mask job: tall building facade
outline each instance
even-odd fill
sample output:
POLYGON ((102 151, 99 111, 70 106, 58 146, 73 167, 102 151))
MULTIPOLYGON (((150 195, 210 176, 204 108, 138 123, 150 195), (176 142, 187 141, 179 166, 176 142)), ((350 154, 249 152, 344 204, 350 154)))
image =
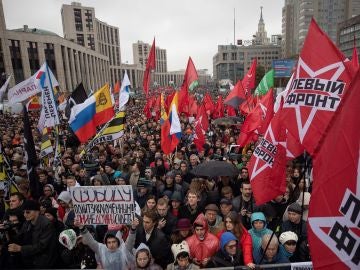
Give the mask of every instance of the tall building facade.
MULTIPOLYGON (((137 41, 137 43, 133 43, 132 47, 133 51, 133 58, 134 64, 138 64, 137 65, 145 70, 148 57, 151 48, 151 44, 145 43, 142 41, 137 41)), ((167 71, 167 56, 166 49, 162 49, 158 47, 155 48, 156 62, 156 67, 155 72, 158 73, 166 73, 167 71)))
POLYGON ((218 45, 218 51, 213 58, 213 78, 215 82, 219 82, 221 80, 230 80, 234 83, 243 78, 244 74, 248 71, 254 59, 257 59, 257 64, 264 67, 266 71, 271 69, 273 60, 281 58, 281 46, 279 43, 279 35, 272 35, 274 36, 272 41, 268 38, 265 29, 265 24, 263 18, 262 8, 261 7, 260 18, 258 25, 258 29, 252 41, 252 45, 247 46, 227 45, 218 45))
POLYGON ((337 41, 337 45, 340 49, 344 53, 346 57, 351 58, 353 50, 354 44, 357 48, 358 53, 360 50, 360 15, 358 15, 339 24, 338 26, 337 41))
POLYGON ((83 82, 87 89, 96 89, 109 81, 109 63, 108 58, 95 51, 77 44, 61 37, 54 33, 42 29, 30 28, 26 25, 22 28, 7 31, 5 22, 2 1, 0 1, 0 74, 13 75, 10 82, 11 87, 29 77, 35 73, 45 61, 46 61, 56 77, 62 89, 66 91, 71 91, 76 87, 78 83, 83 82))
POLYGON ((95 17, 95 9, 92 7, 86 7, 77 2, 72 2, 71 5, 62 5, 61 13, 64 38, 102 54, 109 58, 110 68, 110 82, 112 83, 122 79, 121 61, 119 27, 111 26, 95 17))
POLYGON ((286 0, 282 12, 282 36, 283 34, 282 51, 283 57, 289 57, 296 56, 300 51, 303 45, 311 19, 314 18, 320 26, 334 42, 336 42, 337 34, 337 24, 352 17, 360 14, 360 0, 286 0))

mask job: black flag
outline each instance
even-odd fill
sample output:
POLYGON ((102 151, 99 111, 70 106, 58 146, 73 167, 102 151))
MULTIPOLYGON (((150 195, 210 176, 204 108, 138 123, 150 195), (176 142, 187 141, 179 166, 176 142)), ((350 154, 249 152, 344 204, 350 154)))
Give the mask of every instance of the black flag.
POLYGON ((27 165, 27 167, 28 179, 30 183, 30 187, 31 195, 34 199, 38 199, 40 197, 41 193, 40 189, 40 185, 36 171, 36 166, 38 165, 38 161, 36 153, 35 146, 33 138, 32 133, 30 122, 26 106, 23 107, 24 116, 23 114, 24 128, 24 140, 25 154, 27 165))
POLYGON ((68 118, 70 118, 71 110, 72 107, 77 104, 83 103, 88 97, 88 96, 83 86, 82 81, 75 89, 69 97, 67 101, 67 104, 65 110, 65 116, 68 118))

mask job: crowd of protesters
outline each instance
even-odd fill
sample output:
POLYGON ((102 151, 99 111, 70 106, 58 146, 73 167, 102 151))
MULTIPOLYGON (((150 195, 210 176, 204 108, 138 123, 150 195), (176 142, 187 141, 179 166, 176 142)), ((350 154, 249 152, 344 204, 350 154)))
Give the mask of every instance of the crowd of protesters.
MULTIPOLYGON (((31 190, 27 176, 22 117, 5 113, 0 114, 0 130, 3 155, 9 160, 18 191, 7 195, 0 189, 0 269, 43 268, 159 269, 192 269, 233 266, 246 266, 252 269, 258 264, 271 264, 310 261, 307 238, 306 223, 311 186, 304 172, 305 159, 301 157, 289 162, 287 168, 287 188, 284 194, 263 205, 257 205, 252 194, 247 165, 255 145, 229 153, 230 145, 235 144, 239 129, 235 126, 210 125, 203 151, 198 151, 193 143, 193 125, 186 116, 180 116, 183 135, 175 152, 170 155, 163 155, 160 144, 160 123, 153 118, 148 119, 143 115, 144 99, 131 99, 126 111, 126 127, 124 135, 116 143, 98 144, 83 157, 79 155, 85 144, 79 144, 64 120, 60 132, 61 154, 61 165, 53 169, 51 155, 41 161, 36 171, 39 183, 37 191, 31 190), (69 190, 70 186, 96 186, 101 185, 132 185, 135 199, 139 209, 137 217, 129 224, 83 226, 75 216, 69 190), (199 178, 191 172, 200 163, 214 159, 231 163, 239 169, 239 174, 233 177, 199 178)), ((37 131, 38 113, 31 113, 31 118, 36 151, 40 152, 41 134, 37 131)), ((55 137, 49 134, 53 142, 55 137)))

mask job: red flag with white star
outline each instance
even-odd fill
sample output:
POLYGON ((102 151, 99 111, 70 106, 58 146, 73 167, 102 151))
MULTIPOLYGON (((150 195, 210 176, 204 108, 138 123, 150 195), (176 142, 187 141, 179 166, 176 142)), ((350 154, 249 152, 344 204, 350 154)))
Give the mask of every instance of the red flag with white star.
POLYGON ((257 205, 263 204, 273 199, 277 196, 285 193, 286 187, 286 177, 285 173, 286 161, 286 149, 284 145, 286 141, 286 130, 281 124, 280 116, 281 110, 275 114, 270 123, 264 136, 256 147, 248 165, 249 175, 254 196, 257 205))
POLYGON ((311 154, 312 154, 341 101, 342 97, 348 88, 354 73, 350 66, 344 64, 345 57, 335 45, 319 27, 312 18, 307 36, 304 43, 293 78, 290 85, 289 92, 286 97, 283 108, 282 119, 288 130, 305 148, 311 154))
POLYGON ((313 174, 314 178, 308 218, 308 238, 314 269, 332 269, 336 270, 349 269, 360 269, 360 161, 359 157, 360 153, 360 105, 360 72, 358 72, 345 95, 320 144, 319 152, 316 152, 313 164, 313 174))

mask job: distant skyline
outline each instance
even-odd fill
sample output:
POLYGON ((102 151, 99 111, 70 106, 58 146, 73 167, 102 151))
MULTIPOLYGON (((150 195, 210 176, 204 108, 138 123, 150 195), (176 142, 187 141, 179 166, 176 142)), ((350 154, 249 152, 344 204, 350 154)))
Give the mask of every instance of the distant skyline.
MULTIPOLYGON (((157 46, 167 51, 167 63, 169 71, 185 69, 188 57, 191 56, 197 69, 208 69, 212 75, 212 58, 216 54, 218 45, 232 44, 234 35, 234 7, 235 9, 235 39, 250 40, 256 32, 260 16, 260 7, 263 6, 263 16, 268 37, 275 34, 281 34, 281 27, 283 0, 203 0, 184 0, 180 1, 162 0, 143 1, 139 0, 122 0, 118 1, 112 0, 78 0, 82 5, 95 8, 95 17, 102 21, 119 28, 120 36, 121 59, 123 63, 133 63, 132 44, 139 40, 151 44, 155 36, 157 46)), ((38 28, 51 31, 63 37, 63 33, 61 17, 61 6, 75 1, 59 0, 2 0, 7 28, 11 29, 22 28, 24 24, 31 28, 38 28)))

